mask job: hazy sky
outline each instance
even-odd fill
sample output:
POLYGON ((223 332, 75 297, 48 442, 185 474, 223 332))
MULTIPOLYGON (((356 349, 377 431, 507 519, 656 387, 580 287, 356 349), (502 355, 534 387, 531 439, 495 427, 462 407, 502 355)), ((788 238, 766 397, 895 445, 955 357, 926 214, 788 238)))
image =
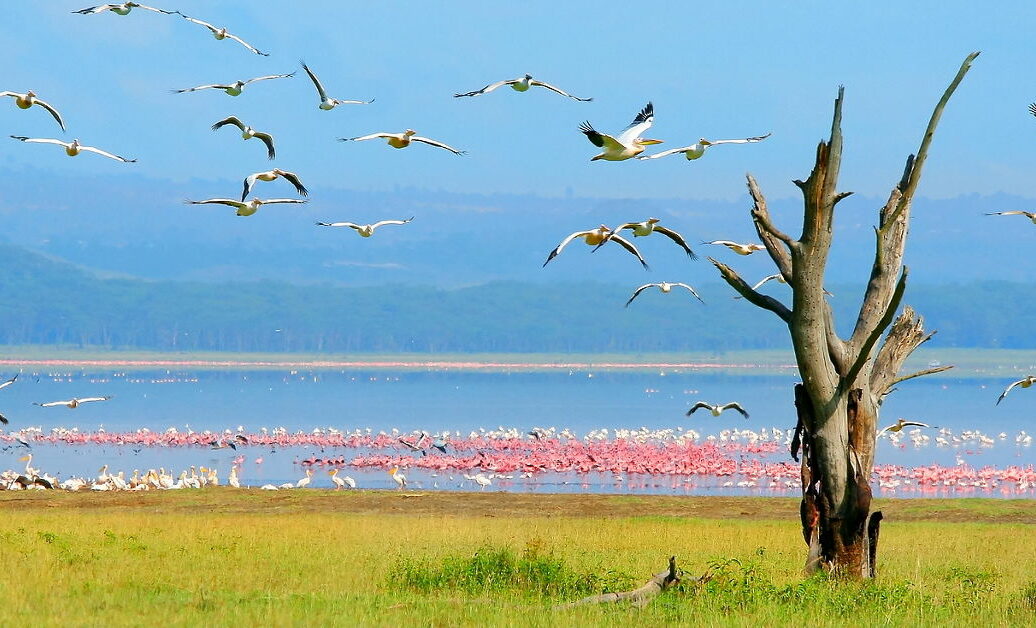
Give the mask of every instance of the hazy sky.
POLYGON ((226 179, 231 196, 245 174, 270 167, 258 139, 243 143, 234 129, 210 132, 209 125, 230 113, 276 135, 279 166, 299 173, 314 195, 323 187, 384 190, 397 185, 469 192, 532 192, 545 196, 736 198, 743 195, 743 173, 753 171, 773 198, 798 194, 789 180, 807 176, 817 141, 826 135, 837 85, 846 85, 843 189, 881 196, 898 177, 906 154, 916 149, 931 109, 967 52, 983 51, 945 113, 920 192, 934 197, 1005 192, 1029 196, 1036 163, 1036 121, 1026 110, 1036 98, 1036 48, 1032 42, 1036 3, 997 2, 995 11, 975 2, 864 3, 686 2, 349 2, 337 0, 279 3, 248 0, 154 0, 154 4, 226 26, 271 56, 262 58, 183 19, 137 10, 128 16, 71 14, 87 2, 40 0, 5 3, 0 40, 6 55, 0 90, 34 90, 64 113, 70 131, 64 136, 43 110, 19 111, 8 98, 0 103, 0 129, 5 134, 73 138, 140 161, 126 165, 87 154, 70 160, 56 147, 0 141, 0 163, 10 169, 26 163, 61 174, 72 170, 99 175, 130 170, 152 177, 226 179), (757 145, 716 147, 696 163, 677 157, 648 162, 588 162, 597 151, 577 129, 585 118, 603 132, 618 131, 649 99, 655 103, 656 121, 648 136, 667 140, 660 149, 691 143, 701 135, 714 140, 773 132, 771 139, 757 145), (172 95, 171 89, 297 70, 305 58, 335 98, 377 98, 375 104, 320 111, 315 91, 305 76, 253 84, 236 99, 215 91, 172 95), (478 98, 456 99, 451 95, 526 72, 594 101, 582 104, 538 89, 521 95, 506 88, 478 98), (422 145, 396 151, 379 142, 339 143, 334 138, 409 128, 470 152, 464 158, 422 145))

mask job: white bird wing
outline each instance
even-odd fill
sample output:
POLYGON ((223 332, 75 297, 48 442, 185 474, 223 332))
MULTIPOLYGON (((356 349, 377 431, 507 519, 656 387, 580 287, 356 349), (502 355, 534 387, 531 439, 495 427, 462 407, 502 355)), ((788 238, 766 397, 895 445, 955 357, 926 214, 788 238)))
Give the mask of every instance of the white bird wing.
POLYGON ((106 157, 126 163, 133 163, 137 161, 136 159, 128 159, 91 146, 85 146, 81 145, 79 148, 83 151, 92 152, 100 155, 106 157))
POLYGON ((697 255, 691 249, 681 234, 669 228, 660 226, 654 226, 653 231, 662 235, 668 238, 685 250, 685 252, 691 260, 697 259, 697 255))
POLYGON ((319 226, 338 227, 347 227, 355 229, 359 229, 360 225, 350 222, 334 222, 332 223, 322 222, 315 223, 319 226))
POLYGON ((695 297, 703 303, 705 302, 703 300, 693 287, 688 284, 680 282, 672 284, 676 286, 680 286, 685 288, 695 297))
POLYGON ((1012 389, 1027 380, 1023 379, 1012 383, 1005 389, 999 397, 995 405, 999 405, 999 404, 1008 394, 1012 389))
POLYGON ((0 97, 12 97, 16 98, 23 95, 15 92, 7 91, 2 91, 4 92, 0 92, 0 97))
POLYGON ((183 93, 197 91, 207 89, 220 89, 224 90, 228 89, 232 87, 232 85, 218 84, 208 84, 210 85, 205 85, 182 89, 172 90, 176 93, 183 93))
POLYGON ((633 121, 617 138, 619 142, 625 146, 631 145, 634 140, 640 137, 652 126, 654 114, 653 109, 653 105, 650 101, 635 117, 633 121))
POLYGON ((364 105, 371 104, 376 101, 373 97, 371 100, 353 100, 331 99, 336 105, 351 104, 360 104, 364 105))
POLYGON ((300 195, 304 196, 308 196, 308 191, 303 184, 297 174, 291 172, 279 170, 279 175, 292 184, 300 195))
POLYGON ((262 204, 299 204, 308 203, 308 200, 304 199, 294 199, 279 198, 275 199, 262 200, 262 204))
POLYGON ((240 119, 235 116, 230 116, 215 123, 211 127, 213 131, 217 130, 223 126, 228 125, 233 125, 237 127, 242 131, 245 131, 246 126, 240 119))
POLYGON ((262 141, 266 146, 268 150, 268 158, 272 160, 276 157, 276 153, 273 138, 271 134, 260 132, 255 132, 254 136, 262 141))
POLYGON ((102 397, 97 397, 79 398, 77 401, 80 403, 95 402, 106 401, 110 399, 110 396, 104 396, 102 397))
POLYGON ((732 241, 722 240, 716 240, 714 241, 705 242, 704 244, 712 245, 735 246, 741 246, 741 244, 732 241))
POLYGON ((179 13, 178 11, 169 11, 145 5, 135 3, 131 3, 134 8, 138 8, 155 12, 168 15, 179 13))
POLYGON ((454 94, 454 97, 471 97, 488 93, 493 91, 500 87, 517 83, 521 79, 513 79, 509 80, 503 80, 492 83, 479 90, 463 93, 458 93, 454 94))
POLYGON ((239 43, 255 54, 262 56, 269 56, 269 54, 262 52, 256 48, 239 37, 235 35, 228 32, 226 35, 226 37, 235 41, 239 43))
POLYGON ((709 141, 709 145, 732 144, 736 144, 755 143, 763 140, 771 136, 772 132, 764 135, 740 139, 730 139, 709 141))
POLYGON ((113 8, 122 6, 119 4, 103 4, 72 11, 73 13, 86 15, 91 14, 95 14, 110 10, 113 8))
POLYGON ((17 136, 11 135, 12 138, 28 143, 32 143, 53 144, 62 146, 68 148, 71 144, 60 140, 48 138, 30 138, 22 136, 17 136))
POLYGON ((902 424, 903 427, 912 426, 923 427, 928 428, 932 426, 921 422, 911 421, 904 421, 902 424))
POLYGON ((455 149, 441 142, 420 136, 412 136, 410 140, 424 143, 433 146, 445 149, 457 155, 462 155, 466 153, 466 151, 455 149))
POLYGON ((551 251, 543 265, 544 267, 554 258, 560 254, 567 245, 577 238, 584 237, 593 232, 588 230, 586 231, 579 231, 571 234, 561 241, 558 246, 551 251))
POLYGON ((628 307, 631 302, 645 290, 649 288, 655 286, 659 285, 656 283, 649 283, 641 286, 636 289, 626 303, 624 307, 628 307))
POLYGON ((186 20, 193 23, 203 26, 210 30, 213 34, 218 33, 220 29, 217 28, 213 25, 207 22, 185 15, 181 13, 180 15, 186 20))
POLYGON ((754 290, 758 290, 761 286, 770 281, 778 279, 780 276, 780 274, 774 274, 763 278, 751 288, 754 290))
POLYGON ((1008 210, 1010 211, 992 212, 985 214, 988 215, 1022 215, 1027 217, 1031 219, 1036 215, 1032 212, 1023 211, 1019 210, 1008 210))
POLYGON ((316 76, 305 63, 304 61, 300 61, 303 68, 315 86, 322 101, 328 98, 325 90, 318 78, 316 76))
POLYGON ((699 409, 705 408, 706 409, 712 410, 713 406, 703 401, 699 401, 687 411, 686 415, 689 416, 699 409))
POLYGON ((248 206, 244 203, 233 199, 217 198, 209 199, 197 201, 188 200, 184 202, 187 204, 218 204, 230 206, 240 209, 248 206))
POLYGON ((7 380, 2 383, 0 383, 0 389, 2 389, 11 385, 14 384, 18 377, 18 374, 15 374, 13 377, 7 380))
POLYGON ((295 72, 286 74, 270 75, 253 78, 243 82, 246 84, 259 81, 274 79, 285 78, 289 78, 294 76, 295 72))
POLYGON ((62 405, 68 405, 72 400, 66 400, 64 401, 55 401, 43 403, 36 403, 34 404, 43 407, 52 407, 62 405))
POLYGON ((635 255, 645 269, 650 270, 649 266, 637 248, 629 241, 616 234, 611 237, 611 240, 619 244, 633 255, 635 255))
POLYGON ((588 121, 580 125, 580 131, 585 134, 590 142, 596 146, 609 150, 620 150, 624 148, 620 141, 608 134, 601 133, 595 130, 588 121))
POLYGON ((339 141, 362 141, 380 138, 390 138, 395 136, 399 134, 396 134, 385 132, 380 132, 362 136, 350 138, 339 138, 339 141))
POLYGON ((378 221, 372 225, 372 229, 375 229, 381 226, 386 225, 401 225, 406 224, 412 221, 415 217, 411 217, 411 218, 400 220, 395 219, 378 221))
POLYGON ((255 173, 247 176, 244 180, 243 185, 243 189, 241 201, 244 202, 246 198, 254 184, 259 173, 255 173))
POLYGON ((42 107, 49 112, 58 123, 62 130, 65 131, 66 130, 65 125, 58 111, 49 104, 41 100, 37 99, 34 103, 42 107))
POLYGON ((730 402, 720 407, 720 410, 723 411, 729 409, 733 409, 737 411, 743 415, 746 419, 749 418, 749 413, 737 402, 730 402))
POLYGON ((530 80, 530 85, 539 86, 554 92, 563 96, 565 96, 581 102, 589 102, 593 100, 592 98, 581 98, 570 94, 556 87, 544 82, 536 80, 530 80))
POLYGON ((679 153, 683 153, 693 149, 695 145, 685 146, 687 147, 676 148, 645 156, 640 156, 637 158, 642 160, 646 159, 654 159, 668 156, 679 153))

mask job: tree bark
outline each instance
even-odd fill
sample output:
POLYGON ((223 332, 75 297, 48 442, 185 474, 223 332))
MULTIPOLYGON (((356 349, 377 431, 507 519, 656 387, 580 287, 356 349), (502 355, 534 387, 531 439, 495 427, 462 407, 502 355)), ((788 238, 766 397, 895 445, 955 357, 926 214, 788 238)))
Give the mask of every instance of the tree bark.
POLYGON ((557 608, 562 609, 589 604, 627 602, 636 607, 644 607, 657 595, 680 581, 679 573, 676 567, 676 556, 670 556, 668 569, 654 575, 650 580, 640 587, 630 591, 611 593, 589 596, 579 600, 558 606, 557 608))
POLYGON ((870 486, 880 404, 897 383, 944 369, 930 369, 905 376, 897 376, 906 358, 932 335, 924 331, 923 321, 909 306, 896 318, 906 288, 908 272, 903 264, 912 200, 942 111, 977 56, 977 52, 968 56, 935 108, 916 156, 909 156, 902 177, 879 212, 879 225, 875 230, 875 255, 872 270, 852 335, 844 340, 837 335, 833 314, 824 294, 824 278, 833 235, 835 205, 851 193, 836 191, 843 144, 841 122, 844 89, 840 87, 835 102, 830 138, 818 144, 814 167, 806 181, 794 181, 804 196, 802 233, 796 240, 778 229, 770 217, 766 201, 753 176, 747 175, 749 192, 753 200, 751 215, 757 232, 775 265, 792 290, 791 307, 752 289, 731 267, 710 258, 725 281, 750 303, 774 313, 788 325, 802 382, 794 388, 798 419, 791 450, 794 459, 802 451, 802 479, 801 526, 808 549, 806 571, 824 569, 850 577, 874 577, 881 513, 869 513, 872 495, 870 486))

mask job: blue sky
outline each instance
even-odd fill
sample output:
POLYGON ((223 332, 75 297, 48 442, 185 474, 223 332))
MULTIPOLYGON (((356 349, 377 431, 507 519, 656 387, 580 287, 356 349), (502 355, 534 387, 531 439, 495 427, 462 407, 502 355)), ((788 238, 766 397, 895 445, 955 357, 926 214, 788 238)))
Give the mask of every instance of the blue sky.
POLYGON ((9 169, 32 166, 55 174, 131 172, 185 183, 184 197, 191 197, 190 179, 226 180, 232 196, 245 174, 270 167, 258 141, 242 142, 232 129, 211 133, 210 124, 231 113, 276 135, 279 167, 298 172, 315 197, 323 187, 374 190, 405 186, 489 194, 531 192, 546 196, 737 198, 744 194, 743 173, 753 171, 773 198, 797 196, 790 179, 807 176, 816 143, 828 130, 832 100, 839 84, 846 85, 842 189, 883 196, 900 174, 904 157, 916 148, 933 105, 968 51, 983 52, 943 117, 920 194, 935 197, 1002 192, 1031 196, 1036 121, 1025 109, 1036 98, 1033 2, 999 2, 995 12, 973 2, 869 3, 665 2, 635 4, 591 2, 291 2, 155 0, 152 4, 221 24, 271 55, 259 58, 231 41, 217 42, 202 28, 175 17, 137 11, 128 16, 71 14, 87 2, 48 1, 8 3, 0 32, 6 60, 0 90, 34 90, 64 113, 70 131, 64 137, 44 111, 18 111, 10 101, 0 102, 0 129, 5 134, 71 138, 140 160, 128 166, 89 155, 68 159, 55 147, 0 141, 0 164, 9 169), (675 157, 649 162, 588 162, 596 151, 576 129, 585 118, 604 132, 620 130, 649 99, 656 105, 656 123, 649 136, 667 140, 662 149, 691 143, 700 136, 716 139, 773 132, 771 139, 757 145, 717 147, 696 163, 675 157), (296 70, 304 58, 337 98, 377 98, 376 104, 318 111, 315 91, 305 77, 254 84, 236 99, 214 91, 175 95, 171 89, 296 70), (421 145, 400 151, 375 142, 343 144, 334 138, 409 128, 470 152, 463 158, 421 145), (582 104, 540 90, 522 94, 505 89, 471 100, 450 96, 526 72, 595 102, 582 104))

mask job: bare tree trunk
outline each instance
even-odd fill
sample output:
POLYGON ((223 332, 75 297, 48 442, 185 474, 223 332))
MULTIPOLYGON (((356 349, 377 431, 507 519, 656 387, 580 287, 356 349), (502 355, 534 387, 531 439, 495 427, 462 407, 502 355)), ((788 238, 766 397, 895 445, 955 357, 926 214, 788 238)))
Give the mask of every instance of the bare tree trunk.
POLYGON ((808 547, 806 572, 822 568, 851 577, 874 577, 881 512, 870 513, 872 495, 870 485, 880 404, 898 382, 950 368, 931 369, 904 376, 897 376, 906 358, 932 335, 924 332, 923 321, 908 306, 893 322, 906 288, 907 270, 902 264, 909 224, 910 208, 934 132, 944 107, 977 56, 977 52, 968 56, 935 108, 916 156, 909 156, 902 178, 879 213, 879 226, 875 228, 875 260, 852 335, 844 340, 836 333, 833 315, 824 293, 824 278, 832 237, 835 205, 851 193, 836 192, 842 149, 841 119, 844 90, 840 86, 835 103, 830 139, 817 145, 815 166, 807 180, 795 182, 805 198, 802 234, 796 239, 779 230, 771 220, 764 197, 752 175, 748 175, 748 187, 754 203, 751 213, 759 238, 792 291, 792 307, 752 289, 731 267, 710 258, 725 280, 748 301, 779 316, 788 326, 802 383, 794 389, 798 420, 791 453, 794 458, 802 451, 802 499, 800 510, 803 535, 808 547), (887 329, 883 343, 877 344, 887 329))
POLYGON ((572 602, 557 606, 560 609, 589 604, 626 602, 638 607, 646 606, 655 596, 680 581, 679 573, 676 567, 675 556, 670 556, 668 569, 654 575, 648 582, 636 589, 629 591, 603 594, 591 596, 572 602))

